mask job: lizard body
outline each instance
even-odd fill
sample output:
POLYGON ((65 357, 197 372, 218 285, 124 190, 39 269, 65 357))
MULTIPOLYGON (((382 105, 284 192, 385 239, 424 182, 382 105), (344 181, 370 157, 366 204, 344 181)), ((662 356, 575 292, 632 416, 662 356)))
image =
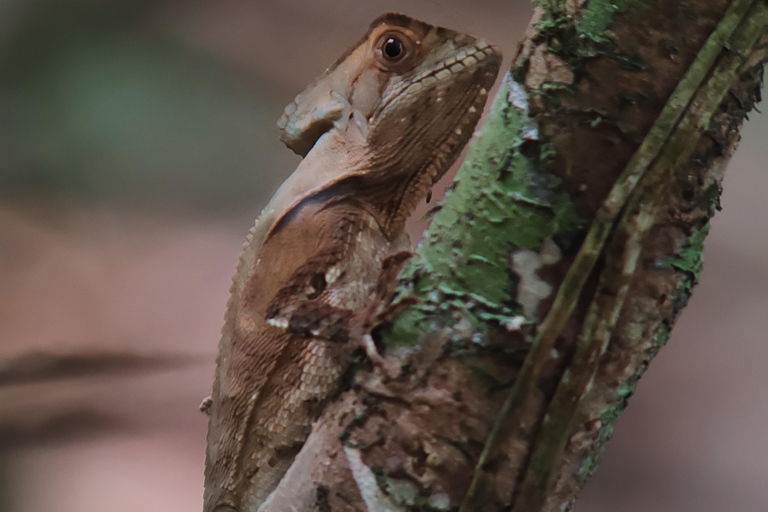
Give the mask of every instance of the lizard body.
POLYGON ((206 459, 204 512, 255 512, 277 485, 301 447, 326 401, 336 390, 356 344, 352 333, 355 322, 376 297, 377 281, 389 258, 411 248, 404 224, 413 209, 456 158, 476 125, 500 65, 499 51, 486 42, 397 14, 386 14, 374 21, 363 38, 289 105, 278 124, 285 144, 305 158, 274 196, 248 235, 231 289, 219 351, 216 374, 208 410, 210 417, 206 459))

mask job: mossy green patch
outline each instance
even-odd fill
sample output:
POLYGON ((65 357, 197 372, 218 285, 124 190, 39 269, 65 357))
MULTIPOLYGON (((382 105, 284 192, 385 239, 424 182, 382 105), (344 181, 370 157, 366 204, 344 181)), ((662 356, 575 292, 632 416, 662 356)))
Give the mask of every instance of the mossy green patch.
MULTIPOLYGON (((546 42, 548 50, 567 62, 574 78, 573 84, 543 84, 538 93, 553 96, 564 91, 571 91, 584 75, 586 60, 602 56, 615 60, 622 69, 636 72, 647 68, 647 64, 637 55, 620 51, 616 42, 610 36, 608 27, 612 18, 606 13, 620 12, 631 6, 639 7, 645 6, 647 2, 643 0, 626 1, 612 4, 591 1, 581 14, 581 18, 575 19, 557 8, 552 15, 542 16, 536 24, 536 30, 546 42)), ((514 71, 518 80, 524 80, 525 66, 519 66, 514 71)))
POLYGON ((431 327, 451 324, 464 317, 483 334, 487 328, 483 321, 495 320, 500 323, 520 313, 514 302, 513 280, 508 275, 510 252, 518 247, 538 251, 546 238, 580 229, 584 222, 576 214, 568 195, 560 189, 560 180, 547 172, 548 161, 543 158, 550 154, 548 145, 540 140, 537 128, 528 116, 526 91, 508 73, 492 105, 490 114, 472 144, 455 182, 435 216, 414 258, 400 275, 400 296, 415 295, 419 303, 407 309, 397 320, 387 338, 388 344, 411 344, 417 342, 418 335, 431 327), (437 325, 424 325, 430 321, 437 325))
POLYGON ((649 0, 589 0, 587 4, 582 10, 577 25, 580 32, 586 36, 594 40, 600 40, 604 39, 604 33, 610 25, 615 14, 622 12, 630 8, 647 8, 649 5, 649 0))
POLYGON ((690 273, 692 277, 692 281, 691 286, 698 283, 701 272, 703 269, 703 259, 704 241, 710 229, 710 224, 708 223, 697 229, 689 236, 687 245, 673 257, 662 261, 658 264, 662 267, 672 267, 690 273))
POLYGON ((591 450, 580 466, 576 474, 579 479, 583 482, 587 477, 593 473, 599 464, 604 450, 602 449, 612 436, 614 429, 614 424, 602 425, 598 435, 598 437, 594 444, 595 448, 591 450))
POLYGON ((666 345, 670 337, 671 332, 669 328, 663 325, 659 330, 654 336, 653 339, 655 348, 658 349, 666 345))

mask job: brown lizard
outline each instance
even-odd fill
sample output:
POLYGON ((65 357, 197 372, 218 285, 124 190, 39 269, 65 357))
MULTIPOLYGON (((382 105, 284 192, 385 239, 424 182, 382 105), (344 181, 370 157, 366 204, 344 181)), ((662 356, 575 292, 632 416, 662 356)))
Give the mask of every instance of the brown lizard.
POLYGON ((278 123, 285 145, 305 157, 264 210, 247 238, 233 283, 220 344, 213 393, 204 405, 210 416, 206 458, 204 512, 255 512, 281 480, 306 438, 322 407, 338 388, 353 350, 361 345, 360 332, 354 329, 381 289, 380 274, 411 247, 404 223, 418 203, 454 161, 474 130, 502 61, 497 49, 485 41, 396 14, 386 14, 374 20, 365 36, 290 104, 278 123))

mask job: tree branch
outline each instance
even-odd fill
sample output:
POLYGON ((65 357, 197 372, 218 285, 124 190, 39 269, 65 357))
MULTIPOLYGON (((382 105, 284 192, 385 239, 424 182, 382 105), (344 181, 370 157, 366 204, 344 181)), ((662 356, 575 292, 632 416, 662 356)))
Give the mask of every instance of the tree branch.
POLYGON ((413 259, 400 275, 397 300, 409 304, 392 324, 380 327, 395 374, 358 367, 350 388, 326 411, 266 510, 451 510, 478 511, 556 511, 569 507, 595 465, 617 418, 646 366, 664 343, 699 274, 703 239, 718 203, 722 171, 737 142, 739 126, 758 95, 767 49, 765 0, 613 1, 544 1, 454 182, 413 259))

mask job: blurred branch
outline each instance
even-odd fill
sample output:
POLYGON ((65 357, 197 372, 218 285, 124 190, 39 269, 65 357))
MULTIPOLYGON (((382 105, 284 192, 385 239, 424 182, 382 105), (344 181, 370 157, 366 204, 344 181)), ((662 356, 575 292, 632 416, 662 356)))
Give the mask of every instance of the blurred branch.
POLYGON ((209 364, 210 357, 183 354, 145 355, 130 353, 114 353, 93 351, 77 354, 52 354, 40 352, 33 352, 7 360, 0 360, 0 386, 45 382, 50 380, 80 378, 96 376, 117 376, 148 372, 160 372, 193 366, 209 364))
POLYGON ((126 418, 105 414, 95 410, 85 408, 56 413, 50 413, 42 419, 23 421, 17 421, 5 420, 0 423, 0 452, 45 444, 54 444, 83 439, 91 439, 95 436, 125 432, 130 430, 130 423, 126 418))

